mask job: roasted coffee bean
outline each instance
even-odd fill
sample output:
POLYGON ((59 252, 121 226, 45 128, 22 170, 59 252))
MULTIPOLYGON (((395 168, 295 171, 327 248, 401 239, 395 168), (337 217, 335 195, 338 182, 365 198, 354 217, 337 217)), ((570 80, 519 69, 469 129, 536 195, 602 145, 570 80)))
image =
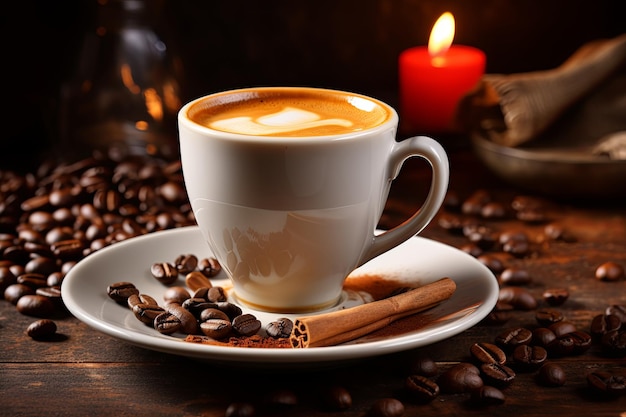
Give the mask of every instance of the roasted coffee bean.
POLYGON ((52 190, 49 195, 49 202, 52 206, 61 207, 67 207, 72 205, 77 200, 76 198, 80 192, 80 187, 78 188, 66 188, 62 189, 52 190))
POLYGON ((179 182, 171 181, 167 181, 159 186, 158 191, 161 196, 167 201, 171 203, 179 204, 183 202, 187 199, 187 195, 183 185, 179 182))
POLYGON ((626 393, 626 380, 623 376, 613 375, 612 373, 604 371, 594 371, 587 374, 586 379, 589 387, 596 393, 604 396, 615 397, 622 395, 626 393))
POLYGON ((505 207, 502 203, 498 202, 487 202, 481 209, 480 214, 483 218, 490 219, 501 219, 507 217, 507 211, 505 207))
POLYGON ((546 348, 550 353, 551 356, 567 356, 573 354, 575 347, 575 342, 573 338, 568 334, 564 334, 555 338, 546 348))
POLYGON ((16 305, 20 298, 26 295, 35 293, 34 289, 26 285, 17 283, 8 286, 4 291, 4 299, 14 305, 16 305))
POLYGON ((28 222, 35 230, 40 232, 48 230, 52 228, 55 224, 54 218, 53 218, 51 213, 42 210, 38 210, 31 213, 28 218, 28 222))
POLYGON ((182 307, 190 312, 197 318, 199 317, 202 311, 208 308, 213 308, 217 307, 216 304, 202 298, 188 298, 183 302, 182 307))
POLYGON ((500 348, 494 344, 483 342, 473 344, 470 348, 470 354, 475 360, 481 364, 486 364, 490 363, 503 364, 506 362, 507 358, 506 353, 500 348))
POLYGON ((521 241, 529 241, 527 233, 522 230, 505 230, 500 233, 498 237, 498 242, 501 246, 508 242, 512 240, 521 241))
MULTIPOLYGON (((27 242, 29 241, 23 243, 23 248, 31 254, 31 258, 35 255, 36 257, 35 259, 40 258, 44 259, 49 260, 54 264, 54 255, 51 250, 50 245, 34 242, 27 242)), ((33 261, 34 259, 32 259, 29 262, 33 261)))
POLYGON ((548 221, 549 219, 545 211, 541 209, 525 209, 523 210, 518 210, 516 213, 516 218, 521 221, 528 223, 542 223, 548 221))
POLYGON ((506 253, 508 253, 517 257, 522 257, 526 255, 530 252, 530 243, 527 238, 517 238, 513 237, 503 242, 502 243, 502 250, 506 253))
POLYGON ((227 294, 223 287, 219 286, 214 286, 209 289, 207 293, 207 300, 214 303, 227 301, 227 294))
POLYGON ((191 297, 192 298, 200 298, 208 301, 208 293, 210 288, 208 287, 200 287, 194 291, 191 297))
POLYGON ((58 258, 63 260, 78 259, 81 257, 84 249, 84 246, 81 240, 77 239, 68 239, 61 241, 57 242, 51 245, 51 249, 54 255, 58 258))
POLYGON ((595 274, 596 279, 604 281, 615 281, 619 280, 624 279, 625 275, 625 271, 623 266, 615 262, 610 261, 604 263, 597 267, 595 274))
POLYGON ((135 305, 142 304, 152 305, 157 306, 158 302, 152 297, 146 294, 132 294, 132 295, 128 297, 127 301, 128 307, 132 309, 135 305))
POLYGON ((382 398, 375 401, 370 408, 367 414, 368 417, 399 417, 404 416, 405 408, 402 402, 394 398, 382 398))
POLYGON ((439 370, 437 363, 431 358, 427 356, 422 355, 418 355, 410 360, 408 364, 408 370, 410 374, 415 374, 428 377, 433 377, 438 374, 439 370))
POLYGON ((70 272, 70 271, 77 263, 77 261, 66 261, 61 264, 61 270, 60 272, 64 275, 70 272))
POLYGON ((480 367, 481 374, 485 383, 499 387, 503 387, 507 386, 512 383, 516 376, 515 372, 512 369, 505 365, 496 363, 483 363, 480 367))
POLYGON ((577 329, 574 323, 565 320, 561 320, 548 326, 549 329, 554 332, 557 338, 563 335, 570 333, 575 332, 577 329))
POLYGON ((215 303, 217 307, 220 311, 222 311, 228 316, 231 321, 236 317, 242 315, 242 309, 238 306, 235 304, 226 301, 224 302, 219 302, 215 303))
POLYGON ((206 276, 210 278, 216 276, 221 270, 221 266, 218 260, 213 257, 208 258, 204 258, 199 261, 197 266, 198 270, 206 276))
POLYGON ((509 285, 518 286, 527 285, 532 282, 532 278, 530 274, 526 269, 515 267, 510 267, 503 270, 499 276, 499 281, 501 285, 509 285))
POLYGON ((231 321, 229 317, 222 311, 216 308, 207 308, 201 312, 199 319, 201 322, 206 321, 212 319, 218 319, 227 321, 230 323, 231 321))
POLYGON ((46 279, 46 285, 49 287, 61 287, 61 285, 66 274, 60 271, 56 271, 49 275, 46 279))
POLYGON ((196 256, 192 254, 188 254, 184 255, 179 255, 175 260, 174 265, 178 271, 179 274, 186 275, 195 270, 198 264, 198 260, 196 256))
POLYGON ((122 282, 117 282, 108 286, 107 291, 108 296, 117 302, 122 304, 127 305, 128 299, 131 295, 138 295, 139 291, 134 284, 129 282, 121 281, 122 282))
POLYGON ((159 229, 167 229, 175 227, 177 223, 173 217, 172 213, 171 213, 161 212, 163 213, 159 213, 156 217, 156 222, 158 226, 159 229))
POLYGON ((50 203, 49 199, 49 195, 37 195, 27 199, 22 202, 20 207, 23 211, 28 212, 44 208, 50 203))
POLYGON ((458 248, 462 251, 476 258, 480 256, 484 253, 484 250, 477 245, 473 243, 469 243, 462 245, 458 248))
POLYGON ((590 327, 590 333, 595 340, 600 340, 603 335, 611 331, 615 331, 621 328, 622 323, 619 317, 615 315, 611 314, 597 314, 592 320, 590 327))
POLYGON ((323 389, 322 393, 321 398, 324 408, 330 411, 343 411, 349 409, 352 405, 352 397, 350 393, 347 389, 342 386, 337 385, 333 385, 323 389))
POLYGON ((178 276, 178 271, 176 267, 171 264, 167 262, 160 262, 152 265, 151 270, 151 275, 164 285, 168 285, 173 284, 177 280, 178 276))
POLYGON ((515 211, 534 209, 543 209, 545 206, 545 202, 539 198, 533 196, 523 195, 516 195, 511 202, 511 206, 515 211))
POLYGON ((485 203, 475 198, 467 198, 461 205, 461 211, 463 214, 476 216, 480 215, 480 214, 485 203))
POLYGON ((225 417, 254 417, 256 414, 255 406, 250 403, 244 402, 236 402, 228 405, 225 412, 225 417))
POLYGON ((181 326, 180 331, 184 333, 191 334, 196 334, 198 330, 198 323, 196 317, 189 311, 179 304, 173 303, 168 303, 165 308, 167 312, 175 316, 180 320, 181 326))
POLYGON ((489 250, 493 248, 495 243, 497 240, 497 236, 496 232, 489 228, 485 226, 469 227, 465 225, 463 233, 469 242, 475 244, 484 250, 489 250))
POLYGON ((17 276, 17 283, 29 286, 33 289, 35 289, 46 286, 47 279, 45 275, 38 273, 25 273, 17 276))
POLYGON ((119 193, 115 190, 109 189, 99 189, 95 191, 93 198, 93 206, 97 209, 102 211, 113 212, 117 211, 121 203, 121 197, 119 193))
POLYGON ((451 233, 460 234, 462 233, 464 224, 462 218, 457 215, 446 213, 444 213, 438 217, 438 225, 442 228, 446 230, 451 233))
MULTIPOLYGON (((147 233, 147 232, 140 224, 135 221, 131 219, 125 218, 122 222, 122 230, 130 236, 136 236, 147 233)), ((131 214, 127 212, 130 212, 134 210, 127 206, 120 207, 120 214, 123 209, 127 216, 131 214)))
POLYGON ((54 303, 48 298, 40 295, 32 294, 22 296, 17 302, 16 307, 17 311, 25 315, 44 318, 50 317, 55 311, 54 303))
POLYGON ((159 332, 167 335, 172 334, 181 330, 182 326, 181 320, 176 316, 166 311, 158 315, 154 320, 153 327, 159 332))
POLYGON ((513 351, 511 357, 514 364, 515 368, 521 371, 525 371, 537 369, 540 366, 547 360, 548 354, 547 350, 541 346, 519 345, 513 351))
POLYGON ((104 224, 92 223, 87 227, 85 232, 85 236, 88 240, 92 242, 92 243, 98 239, 106 237, 106 228, 104 224))
POLYGON ((64 307, 61 291, 59 287, 51 287, 45 286, 47 287, 41 287, 36 289, 35 294, 46 297, 52 302, 55 307, 57 311, 64 307))
POLYGON ((556 364, 550 362, 546 362, 540 367, 538 372, 536 376, 537 378, 537 382, 542 385, 545 386, 555 387, 564 385, 566 382, 566 374, 562 367, 556 364))
POLYGON ((288 318, 280 318, 271 322, 266 325, 266 332, 270 337, 279 338, 288 338, 291 334, 293 327, 293 321, 288 318))
POLYGON ((615 315, 620 318, 620 320, 623 324, 626 323, 626 306, 622 305, 609 305, 605 310, 605 314, 609 315, 610 314, 615 315))
POLYGON ((19 246, 12 246, 5 249, 3 253, 3 259, 7 260, 15 264, 22 265, 26 264, 29 259, 29 254, 23 247, 19 246))
POLYGON ((481 405, 499 405, 505 403, 505 396, 503 392, 499 389, 495 387, 486 385, 471 393, 471 399, 473 403, 481 405))
POLYGON ((526 310, 526 311, 535 309, 537 306, 537 301, 534 297, 529 291, 522 287, 505 287, 500 289, 499 294, 499 301, 507 303, 512 305, 516 309, 522 310, 526 310))
MULTIPOLYGON (((232 330, 232 325, 229 319, 227 318, 210 317, 203 320, 200 324, 200 329, 203 334, 214 339, 220 339, 224 338, 230 334, 232 330)), ((214 311, 221 313, 218 309, 214 311)), ((215 309, 208 309, 204 312, 211 310, 215 309)))
POLYGON ((488 253, 486 254, 479 255, 476 259, 488 268, 492 272, 496 275, 499 275, 505 268, 504 264, 500 257, 488 253))
POLYGON ((31 323, 28 327, 26 331, 27 335, 32 338, 36 340, 44 340, 52 338, 56 334, 57 326, 55 322, 51 320, 47 319, 41 319, 31 323))
POLYGON ((133 305, 131 309, 136 318, 145 324, 153 326, 155 318, 166 310, 156 304, 146 303, 139 303, 133 305))
POLYGON ((563 225, 558 223, 554 223, 547 224, 544 228, 544 234, 548 239, 555 240, 566 240, 566 233, 563 225))
POLYGON ((592 342, 592 338, 590 334, 583 331, 578 330, 568 334, 573 338, 574 344, 574 349, 573 354, 578 355, 586 352, 591 346, 592 342))
POLYGON ((626 331, 622 329, 616 330, 609 331, 603 335, 600 341, 601 346, 604 352, 609 355, 616 357, 622 357, 626 356, 626 331))
POLYGON ((522 345, 526 345, 530 343, 532 339, 532 332, 528 329, 521 327, 517 327, 515 328, 507 329, 496 336, 495 340, 495 344, 506 350, 513 351, 517 346, 522 345))
POLYGON ((407 377, 404 385, 407 398, 411 401, 421 403, 429 402, 439 395, 440 389, 436 382, 424 376, 415 374, 407 377))
POLYGON ((569 297, 569 291, 564 288, 552 288, 546 289, 543 293, 543 298, 546 302, 548 304, 552 306, 558 306, 563 304, 569 297))
POLYGON ((483 386, 483 381, 480 375, 480 370, 472 364, 464 362, 452 366, 442 373, 437 380, 437 382, 442 392, 451 394, 469 392, 473 391, 483 386))
POLYGON ((165 304, 174 303, 182 305, 187 299, 191 298, 191 296, 186 288, 181 286, 173 286, 167 288, 164 293, 163 297, 165 304))
POLYGON ((532 343, 545 348, 557 338, 553 331, 544 327, 540 327, 533 329, 532 334, 532 343))
POLYGON ((235 317, 232 321, 232 327, 235 332, 240 335, 245 336, 250 336, 256 334, 260 329, 262 325, 261 321, 257 319, 254 315, 250 314, 243 314, 235 317))
POLYGON ((31 273, 40 274, 46 276, 53 272, 58 271, 58 264, 56 260, 52 258, 43 256, 37 256, 27 262, 24 266, 24 272, 28 274, 31 273))
POLYGON ((536 311, 535 316, 536 321, 542 326, 546 327, 558 322, 562 321, 564 319, 564 315, 559 310, 548 308, 543 308, 536 311))

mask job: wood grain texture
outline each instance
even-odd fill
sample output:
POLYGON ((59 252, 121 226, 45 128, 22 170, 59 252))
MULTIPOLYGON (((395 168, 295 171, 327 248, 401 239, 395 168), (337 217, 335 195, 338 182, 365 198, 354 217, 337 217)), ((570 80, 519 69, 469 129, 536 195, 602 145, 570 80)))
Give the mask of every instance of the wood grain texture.
MULTIPOLYGON (((249 401, 259 405, 257 415, 277 415, 262 408, 261 404, 277 389, 291 389, 298 395, 298 405, 279 415, 334 416, 363 416, 376 399, 391 397, 403 399, 407 416, 544 416, 551 415, 615 417, 626 411, 626 397, 602 401, 589 392, 585 378, 589 371, 606 370, 626 377, 626 358, 608 358, 596 344, 582 355, 549 359, 565 368, 567 380, 563 387, 547 388, 537 384, 534 372, 519 373, 511 386, 503 390, 507 398, 502 405, 483 407, 472 405, 467 394, 443 394, 429 404, 414 404, 404 398, 403 385, 413 359, 423 354, 435 360, 441 371, 456 363, 469 360, 469 347, 475 342, 491 342, 504 328, 519 326, 536 327, 535 311, 516 311, 510 321, 502 325, 479 324, 451 338, 426 347, 331 368, 282 370, 274 372, 264 369, 227 367, 137 348, 95 331, 71 316, 57 317, 59 338, 46 342, 34 341, 24 333, 34 318, 22 315, 8 302, 0 300, 0 415, 15 416, 61 415, 66 416, 102 415, 129 416, 223 416, 228 405, 235 401, 249 401), (321 407, 321 389, 332 383, 342 384, 352 393, 353 405, 347 411, 335 412, 321 407)), ((600 263, 610 260, 626 265, 626 209, 614 206, 549 202, 549 219, 561 222, 576 239, 572 242, 540 240, 544 224, 524 224, 513 218, 483 221, 498 230, 521 228, 537 238, 528 257, 508 259, 507 264, 527 268, 534 280, 526 287, 544 308, 542 293, 548 287, 567 287, 571 297, 558 309, 581 330, 588 330, 591 319, 611 304, 626 304, 626 280, 602 283, 593 274, 600 263)), ((466 197, 479 187, 488 190, 495 200, 507 203, 523 192, 509 188, 483 170, 470 152, 460 152, 451 156, 452 176, 451 189, 466 197)), ((426 168, 417 162, 410 163, 394 185, 382 226, 389 227, 399 222, 419 204, 416 197, 409 197, 406 190, 428 173, 426 168)), ((459 247, 467 240, 441 228, 435 220, 421 235, 459 247)))

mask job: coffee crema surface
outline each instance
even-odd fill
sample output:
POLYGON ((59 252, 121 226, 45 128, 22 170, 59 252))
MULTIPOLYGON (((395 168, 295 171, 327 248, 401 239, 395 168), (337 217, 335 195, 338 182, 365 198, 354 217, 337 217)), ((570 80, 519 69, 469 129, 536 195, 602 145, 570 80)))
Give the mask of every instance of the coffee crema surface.
POLYGON ((385 106, 369 98, 355 94, 350 94, 329 90, 314 91, 304 88, 258 88, 213 95, 208 99, 200 101, 189 109, 187 116, 196 123, 215 130, 237 134, 259 136, 283 137, 328 136, 352 133, 370 129, 382 124, 391 118, 391 113, 385 106))

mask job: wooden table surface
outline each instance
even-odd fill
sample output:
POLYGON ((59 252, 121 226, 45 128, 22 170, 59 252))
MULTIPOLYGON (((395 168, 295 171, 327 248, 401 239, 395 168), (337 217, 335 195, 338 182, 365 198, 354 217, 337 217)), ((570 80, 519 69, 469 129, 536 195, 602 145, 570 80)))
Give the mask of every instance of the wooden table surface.
MULTIPOLYGON (((515 311, 505 324, 481 323, 453 337, 426 347, 331 368, 281 370, 228 367, 135 347, 103 334, 72 317, 55 318, 60 336, 51 341, 35 341, 25 334, 26 327, 37 318, 18 313, 14 304, 0 300, 0 415, 23 416, 61 415, 66 416, 104 415, 129 416, 223 416, 231 402, 250 402, 257 407, 257 415, 322 416, 364 416, 377 399, 392 397, 402 399, 404 380, 414 358, 426 356, 437 362, 440 373, 457 363, 469 360, 469 347, 476 342, 494 342, 495 337, 508 327, 538 328, 534 311, 515 311), (330 411, 321 406, 320 391, 331 384, 341 384, 352 394, 352 407, 342 411, 330 411), (281 411, 267 411, 262 405, 278 390, 288 390, 296 396, 298 404, 281 411)), ((604 312, 608 305, 626 305, 626 278, 612 283, 595 279, 595 270, 602 262, 613 261, 626 266, 626 212, 623 204, 579 203, 543 199, 545 222, 527 223, 512 216, 511 203, 518 196, 533 196, 527 191, 515 189, 493 177, 476 159, 470 149, 462 148, 450 151, 451 169, 450 196, 457 195, 462 202, 478 190, 485 190, 493 200, 506 205, 509 215, 504 219, 491 219, 459 213, 445 207, 421 235, 459 248, 468 243, 468 238, 440 227, 439 220, 448 215, 473 218, 497 231, 522 230, 532 237, 531 252, 523 257, 505 258, 505 266, 523 267, 531 274, 532 282, 524 286, 538 302, 538 308, 547 306, 541 295, 546 288, 568 288, 569 299, 557 309, 581 330, 588 331, 593 317, 604 312), (559 223, 572 239, 558 240, 545 239, 544 229, 547 223, 559 223)), ((585 377, 590 371, 605 370, 626 377, 626 358, 608 357, 597 343, 586 352, 575 356, 549 357, 548 361, 561 365, 566 373, 566 383, 559 387, 544 387, 537 382, 535 372, 519 372, 511 385, 502 389, 506 397, 504 404, 484 406, 472 404, 469 394, 441 394, 427 405, 404 401, 406 416, 422 416, 542 416, 551 415, 618 416, 626 414, 626 397, 600 399, 589 391, 585 377)), ((394 185, 381 226, 388 227, 398 223, 419 204, 418 197, 408 197, 406 190, 430 174, 423 162, 410 160, 394 185)))

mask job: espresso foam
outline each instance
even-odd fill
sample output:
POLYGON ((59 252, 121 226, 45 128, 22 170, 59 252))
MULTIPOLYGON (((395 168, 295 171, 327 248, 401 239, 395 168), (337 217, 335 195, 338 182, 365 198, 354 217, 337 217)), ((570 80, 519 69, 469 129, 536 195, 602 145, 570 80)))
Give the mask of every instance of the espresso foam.
POLYGON ((309 89, 252 89, 214 95, 192 107, 187 114, 194 122, 216 130, 245 135, 299 137, 297 136, 324 136, 342 134, 360 131, 380 125, 391 117, 387 108, 372 100, 361 96, 325 90, 321 92, 309 89))

